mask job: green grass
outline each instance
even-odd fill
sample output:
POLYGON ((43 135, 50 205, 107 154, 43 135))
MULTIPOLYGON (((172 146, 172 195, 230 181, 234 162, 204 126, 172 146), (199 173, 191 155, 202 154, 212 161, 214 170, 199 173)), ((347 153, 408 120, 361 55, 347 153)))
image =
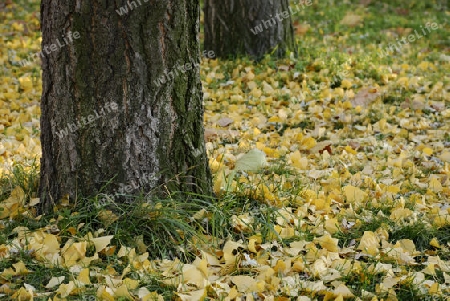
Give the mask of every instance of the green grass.
POLYGON ((29 165, 17 164, 13 165, 8 174, 0 176, 0 201, 7 199, 14 188, 18 187, 22 188, 25 194, 27 201, 31 198, 35 198, 38 197, 39 175, 39 167, 37 162, 33 160, 29 165))

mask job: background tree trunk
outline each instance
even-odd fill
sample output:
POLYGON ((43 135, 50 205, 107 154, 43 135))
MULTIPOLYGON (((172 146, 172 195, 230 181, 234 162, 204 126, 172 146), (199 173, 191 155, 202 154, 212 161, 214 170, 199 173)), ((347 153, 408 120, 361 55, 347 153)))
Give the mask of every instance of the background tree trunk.
POLYGON ((49 210, 56 201, 68 194, 70 198, 95 195, 110 181, 112 182, 101 191, 112 194, 122 193, 131 194, 153 190, 185 191, 206 194, 211 194, 211 178, 204 144, 202 94, 198 65, 200 53, 198 36, 199 28, 199 0, 169 0, 63 1, 41 0, 43 91, 41 102, 41 136, 42 148, 40 193, 43 212, 49 210))
POLYGON ((254 59, 260 59, 267 53, 273 51, 276 47, 276 54, 280 57, 285 55, 287 50, 296 52, 294 36, 294 32, 291 20, 291 13, 289 9, 289 0, 205 0, 204 11, 205 19, 204 26, 205 38, 204 47, 206 51, 213 50, 218 57, 233 57, 239 55, 248 55, 254 59))

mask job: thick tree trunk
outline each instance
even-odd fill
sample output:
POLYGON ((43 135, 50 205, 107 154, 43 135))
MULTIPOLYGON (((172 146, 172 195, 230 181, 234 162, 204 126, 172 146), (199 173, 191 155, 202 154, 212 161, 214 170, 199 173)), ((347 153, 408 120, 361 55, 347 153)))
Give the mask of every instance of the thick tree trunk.
POLYGON ((43 212, 50 210, 54 203, 68 194, 70 198, 94 195, 100 191, 115 195, 120 193, 129 195, 152 191, 185 191, 209 195, 211 191, 211 178, 204 144, 202 94, 198 65, 200 53, 198 36, 199 26, 199 0, 170 0, 62 1, 42 0, 41 6, 43 79, 43 93, 41 101, 41 140, 43 151, 41 163, 41 182, 40 192, 43 212))
POLYGON ((248 55, 254 59, 260 59, 267 53, 274 51, 280 57, 285 55, 288 49, 296 54, 294 36, 294 32, 291 20, 291 11, 289 7, 289 0, 205 0, 204 12, 205 16, 205 37, 204 48, 208 51, 213 50, 218 57, 234 57, 238 55, 248 55))

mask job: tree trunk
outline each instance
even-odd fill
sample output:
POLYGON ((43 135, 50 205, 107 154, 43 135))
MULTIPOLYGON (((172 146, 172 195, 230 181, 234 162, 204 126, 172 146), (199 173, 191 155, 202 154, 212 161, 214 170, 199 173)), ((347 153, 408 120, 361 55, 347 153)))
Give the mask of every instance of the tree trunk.
POLYGON ((292 11, 289 6, 289 0, 205 0, 204 12, 205 16, 205 37, 204 48, 208 51, 213 50, 218 57, 234 57, 238 55, 248 55, 254 59, 260 59, 267 53, 274 51, 280 57, 285 55, 288 49, 296 54, 294 34, 291 18, 292 11))
POLYGON ((122 194, 135 195, 141 192, 183 191, 211 195, 211 177, 204 145, 202 93, 199 71, 200 50, 198 37, 199 25, 199 0, 167 0, 63 1, 41 0, 43 91, 41 102, 41 138, 42 148, 40 192, 43 213, 50 210, 55 203, 68 194, 70 198, 91 196, 101 191, 114 195, 122 194))

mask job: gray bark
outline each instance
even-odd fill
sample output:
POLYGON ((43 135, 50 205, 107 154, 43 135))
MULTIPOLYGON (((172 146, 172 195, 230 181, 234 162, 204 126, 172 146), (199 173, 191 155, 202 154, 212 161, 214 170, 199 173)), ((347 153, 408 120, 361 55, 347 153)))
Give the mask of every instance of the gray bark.
POLYGON ((274 51, 276 55, 280 57, 285 56, 288 49, 296 54, 294 34, 291 18, 291 12, 289 8, 289 0, 205 0, 204 12, 205 14, 205 39, 204 46, 205 50, 213 50, 218 57, 234 57, 240 55, 248 55, 254 59, 260 59, 267 53, 274 51))
POLYGON ((123 193, 134 194, 141 192, 185 191, 209 195, 211 191, 211 178, 204 144, 202 94, 198 63, 200 55, 198 35, 199 27, 199 0, 161 0, 71 1, 41 0, 43 91, 41 102, 41 138, 42 148, 40 192, 42 211, 47 211, 66 194, 72 199, 78 196, 91 196, 101 191, 111 194, 123 193), (54 51, 44 51, 51 49, 51 44, 64 44, 63 35, 68 43, 54 51), (68 39, 69 32, 78 33, 77 38, 68 39))

